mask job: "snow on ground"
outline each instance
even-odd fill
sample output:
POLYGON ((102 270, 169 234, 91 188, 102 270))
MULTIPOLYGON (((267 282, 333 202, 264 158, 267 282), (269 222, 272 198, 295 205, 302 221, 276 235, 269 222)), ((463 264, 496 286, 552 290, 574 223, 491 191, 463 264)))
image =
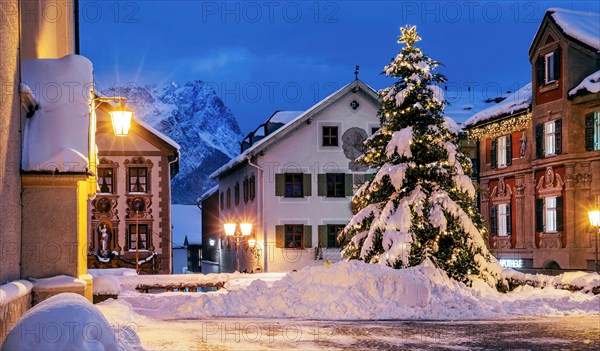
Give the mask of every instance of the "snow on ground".
MULTIPOLYGON (((232 291, 221 290, 209 293, 175 293, 141 294, 128 289, 120 294, 118 300, 99 305, 102 311, 107 311, 106 304, 112 306, 121 305, 125 308, 131 307, 136 314, 159 320, 172 319, 196 319, 222 317, 292 318, 324 320, 467 320, 522 316, 550 316, 599 314, 600 296, 550 288, 543 289, 524 287, 505 294, 499 293, 481 281, 476 281, 472 289, 447 277, 445 273, 427 262, 415 267, 397 270, 381 265, 371 265, 356 260, 320 267, 308 267, 296 272, 288 273, 279 280, 273 279, 271 286, 261 279, 242 284, 232 291)), ((133 277, 118 277, 125 280, 133 277)))
POLYGON ((102 313, 91 303, 85 298, 80 295, 71 293, 64 293, 49 298, 26 312, 13 327, 2 345, 2 350, 76 350, 80 351, 87 350, 134 350, 139 343, 139 339, 135 342, 136 337, 130 329, 126 330, 131 334, 127 343, 121 342, 115 332, 102 313))

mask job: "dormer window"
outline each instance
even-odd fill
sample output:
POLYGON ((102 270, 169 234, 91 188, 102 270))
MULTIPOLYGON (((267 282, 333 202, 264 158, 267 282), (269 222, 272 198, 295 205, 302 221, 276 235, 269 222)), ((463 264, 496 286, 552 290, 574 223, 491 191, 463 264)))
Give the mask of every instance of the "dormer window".
POLYGON ((547 53, 544 57, 545 63, 545 74, 544 83, 547 84, 554 82, 556 80, 555 73, 555 54, 556 53, 552 52, 548 54, 547 53))
POLYGON ((537 73, 537 86, 545 86, 554 84, 560 81, 560 47, 555 50, 550 52, 542 53, 538 57, 536 65, 537 73))

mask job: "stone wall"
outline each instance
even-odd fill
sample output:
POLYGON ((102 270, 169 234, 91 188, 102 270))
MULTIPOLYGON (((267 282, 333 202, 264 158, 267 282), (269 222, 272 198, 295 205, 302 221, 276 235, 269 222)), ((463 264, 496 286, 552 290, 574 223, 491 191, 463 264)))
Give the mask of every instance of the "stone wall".
MULTIPOLYGON (((24 289, 22 293, 12 298, 10 298, 6 301, 0 301, 0 347, 12 327, 20 318, 20 317, 32 307, 31 283, 25 282, 15 282, 20 285, 19 289, 24 289)), ((8 285, 14 285, 10 288, 15 288, 14 283, 8 285)))
POLYGON ((19 275, 21 218, 20 193, 21 188, 19 171, 20 167, 20 116, 18 96, 19 67, 18 42, 18 0, 3 0, 0 4, 0 200, 0 211, 2 218, 0 229, 0 284, 7 281, 18 279, 19 275))

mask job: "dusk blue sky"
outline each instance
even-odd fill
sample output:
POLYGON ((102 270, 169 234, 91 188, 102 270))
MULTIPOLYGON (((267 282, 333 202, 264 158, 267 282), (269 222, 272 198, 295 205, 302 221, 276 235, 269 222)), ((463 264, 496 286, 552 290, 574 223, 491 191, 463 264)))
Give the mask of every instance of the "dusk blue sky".
POLYGON ((481 100, 515 90, 531 80, 528 48, 547 8, 556 7, 600 13, 600 3, 595 1, 491 1, 455 1, 441 2, 419 1, 300 1, 240 2, 206 1, 97 1, 81 0, 81 53, 94 61, 96 82, 101 87, 119 85, 175 82, 179 84, 194 80, 210 82, 228 107, 233 111, 244 133, 251 131, 276 110, 305 110, 327 95, 353 80, 355 64, 360 66, 359 78, 376 89, 384 88, 394 81, 379 74, 383 68, 402 47, 396 43, 400 27, 406 24, 416 25, 422 40, 418 44, 426 54, 444 64, 440 71, 447 76, 449 88, 447 96, 452 104, 447 113, 461 123, 473 113, 462 110, 465 105, 473 104, 475 110, 485 107, 481 100))

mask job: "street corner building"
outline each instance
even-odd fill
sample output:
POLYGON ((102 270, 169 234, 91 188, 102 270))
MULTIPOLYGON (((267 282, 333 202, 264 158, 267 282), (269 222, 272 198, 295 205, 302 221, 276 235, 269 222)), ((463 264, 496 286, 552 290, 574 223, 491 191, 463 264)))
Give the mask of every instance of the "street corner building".
POLYGON ((92 301, 92 277, 87 274, 88 262, 96 264, 89 256, 105 258, 116 253, 124 259, 132 261, 131 251, 137 247, 143 272, 170 272, 170 179, 177 171, 178 145, 140 121, 121 120, 113 117, 132 117, 122 108, 123 97, 104 98, 94 91, 93 63, 79 54, 77 1, 2 1, 0 15, 0 79, 3 83, 0 104, 0 207, 3 217, 0 227, 0 285, 5 283, 20 292, 11 298, 0 301, 0 315, 4 323, 0 323, 0 341, 4 339, 10 325, 34 304, 49 296, 64 292, 75 292, 92 301), (132 125, 128 137, 110 132, 109 113, 114 126, 132 125), (50 21, 43 15, 48 7, 59 11, 62 15, 50 21), (52 282, 33 286, 31 282, 47 278, 52 282), (120 105, 109 109, 111 100, 121 101, 120 105), (41 285, 48 288, 40 294, 41 285))
POLYGON ((363 184, 365 177, 373 176, 367 167, 354 161, 362 154, 362 143, 379 129, 378 111, 380 103, 376 92, 361 81, 356 79, 305 111, 277 111, 241 142, 241 154, 214 172, 211 177, 217 180, 219 185, 201 197, 203 212, 203 243, 210 243, 203 247, 203 258, 209 262, 213 271, 217 265, 221 271, 234 271, 235 252, 233 244, 223 238, 223 223, 252 223, 253 228, 248 241, 239 246, 242 271, 288 271, 312 265, 341 260, 337 239, 339 232, 349 221, 352 216, 351 200, 354 184, 363 184))
POLYGON ((507 268, 593 269, 595 238, 586 213, 600 201, 600 47, 600 15, 560 9, 548 9, 529 49, 529 58, 532 69, 531 81, 499 103, 472 116, 465 124, 469 137, 479 144, 479 180, 481 188, 481 213, 489 225, 490 233, 489 243, 494 253, 507 268))
POLYGON ((155 274, 171 274, 172 252, 171 193, 170 189, 171 179, 177 174, 179 158, 179 146, 176 142, 140 120, 133 118, 127 137, 115 137, 108 112, 112 109, 111 105, 102 105, 96 110, 97 122, 96 140, 98 160, 96 175, 96 195, 90 202, 90 216, 88 236, 88 268, 138 268, 140 273, 155 274))

